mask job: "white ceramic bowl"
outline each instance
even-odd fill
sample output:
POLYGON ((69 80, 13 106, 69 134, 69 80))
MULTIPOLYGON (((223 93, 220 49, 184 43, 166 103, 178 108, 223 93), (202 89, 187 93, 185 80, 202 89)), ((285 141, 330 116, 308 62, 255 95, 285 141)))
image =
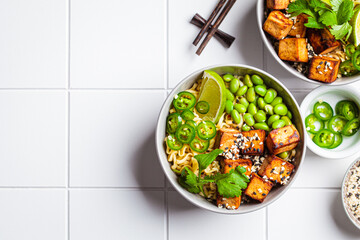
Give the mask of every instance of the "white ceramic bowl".
POLYGON ((306 149, 305 138, 305 127, 302 120, 299 107, 295 99, 292 95, 281 82, 262 70, 249 66, 237 64, 228 64, 226 65, 219 65, 207 67, 196 71, 188 76, 179 83, 168 96, 160 111, 156 132, 156 148, 160 163, 166 176, 173 186, 182 196, 195 205, 208 210, 219 213, 232 214, 240 214, 258 210, 268 205, 276 200, 289 189, 291 185, 299 173, 305 154, 306 149), (275 89, 279 94, 292 112, 293 116, 293 122, 298 130, 302 141, 297 145, 297 152, 295 158, 295 166, 296 172, 292 174, 289 184, 281 187, 274 188, 269 194, 263 203, 243 204, 236 210, 227 210, 222 208, 218 208, 215 204, 209 202, 202 197, 196 194, 192 194, 178 184, 176 174, 170 169, 170 165, 167 159, 164 140, 166 135, 166 119, 173 99, 176 94, 190 88, 202 75, 204 70, 213 70, 220 74, 230 73, 235 75, 253 74, 257 74, 262 77, 266 85, 275 89))
POLYGON ((307 78, 306 76, 299 72, 295 69, 288 63, 280 59, 271 42, 270 36, 269 38, 262 28, 265 21, 265 16, 264 12, 266 0, 258 0, 257 5, 257 16, 258 26, 262 40, 273 57, 277 62, 289 72, 295 76, 303 80, 314 84, 325 85, 342 85, 351 83, 356 81, 360 79, 360 74, 355 76, 338 78, 332 83, 325 83, 307 78))
MULTIPOLYGON (((360 99, 360 94, 357 89, 353 89, 347 86, 323 86, 315 89, 308 94, 305 98, 301 104, 301 112, 304 120, 308 115, 312 113, 313 106, 318 100, 322 100, 329 103, 335 112, 335 104, 341 100, 348 99, 353 100, 359 107, 360 99)), ((310 150, 316 154, 325 158, 340 159, 359 153, 360 145, 360 130, 354 136, 348 137, 343 136, 343 140, 342 144, 338 147, 334 149, 328 149, 322 148, 316 145, 311 139, 308 133, 306 135, 307 141, 307 145, 310 150)))
POLYGON ((360 162, 360 159, 356 159, 349 167, 345 174, 342 184, 341 195, 342 199, 342 203, 345 211, 348 217, 355 226, 359 229, 360 229, 360 221, 355 218, 351 212, 345 200, 346 196, 346 184, 349 179, 350 175, 350 171, 356 166, 359 166, 360 162))

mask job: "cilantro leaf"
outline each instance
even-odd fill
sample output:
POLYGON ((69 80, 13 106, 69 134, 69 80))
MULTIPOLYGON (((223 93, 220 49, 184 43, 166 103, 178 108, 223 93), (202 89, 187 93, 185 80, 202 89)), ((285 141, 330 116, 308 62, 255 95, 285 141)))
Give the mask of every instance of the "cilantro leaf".
POLYGON ((309 7, 313 8, 315 12, 319 12, 321 10, 328 10, 328 8, 322 1, 316 0, 312 0, 308 1, 308 3, 309 7))
POLYGON ((332 6, 332 10, 335 12, 337 12, 340 6, 343 1, 344 0, 332 0, 330 1, 332 6))
POLYGON ((337 20, 339 25, 341 25, 346 22, 348 22, 352 17, 354 13, 353 8, 354 8, 354 4, 353 1, 349 0, 343 0, 341 4, 339 6, 337 12, 337 20))
POLYGON ((291 2, 288 6, 288 12, 292 14, 292 16, 297 16, 301 14, 302 13, 304 13, 312 17, 316 17, 316 14, 309 8, 308 1, 306 0, 295 0, 297 1, 291 2))
POLYGON ((352 30, 352 26, 347 22, 343 23, 345 24, 339 25, 335 25, 330 29, 329 29, 332 35, 337 39, 341 39, 347 35, 347 39, 349 36, 349 32, 350 34, 352 30))
POLYGON ((199 175, 200 175, 202 171, 208 167, 216 158, 217 156, 223 152, 224 151, 220 149, 216 149, 207 154, 200 154, 193 157, 198 161, 199 167, 199 175))
POLYGON ((320 15, 319 20, 321 23, 327 26, 329 26, 336 25, 337 23, 337 15, 332 11, 328 10, 326 11, 325 11, 320 15))
POLYGON ((226 174, 221 174, 215 175, 214 180, 215 178, 215 182, 217 185, 217 189, 220 195, 221 195, 226 198, 232 197, 239 196, 241 195, 242 189, 245 189, 249 180, 246 175, 243 175, 246 171, 244 167, 237 166, 235 170, 234 169, 230 170, 230 172, 226 174))
POLYGON ((309 17, 308 18, 308 22, 303 25, 309 28, 311 28, 324 29, 325 27, 325 25, 320 22, 318 22, 315 18, 309 17))
POLYGON ((178 179, 179 184, 188 190, 189 192, 194 193, 201 193, 199 192, 201 191, 198 185, 197 177, 188 167, 184 167, 179 178, 178 179))

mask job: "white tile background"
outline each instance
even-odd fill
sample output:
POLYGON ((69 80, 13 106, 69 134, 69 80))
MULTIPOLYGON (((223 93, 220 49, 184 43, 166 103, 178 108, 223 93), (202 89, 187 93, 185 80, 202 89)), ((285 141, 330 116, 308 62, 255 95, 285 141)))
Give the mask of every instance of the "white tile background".
POLYGON ((194 54, 196 49, 191 44, 199 29, 188 23, 196 12, 207 18, 217 0, 140 0, 136 1, 108 0, 1 0, 0 6, 0 240, 37 240, 130 239, 225 239, 360 239, 360 231, 354 228, 341 208, 340 185, 344 172, 355 157, 337 160, 323 159, 308 151, 299 176, 291 189, 278 201, 265 209, 250 214, 235 216, 218 215, 194 207, 173 190, 162 173, 154 149, 154 133, 158 112, 168 92, 184 77, 194 70, 209 65, 220 63, 244 63, 264 69, 280 79, 292 91, 299 103, 315 85, 296 79, 279 66, 263 46, 255 22, 255 0, 239 0, 221 25, 221 29, 235 36, 236 40, 231 48, 226 49, 213 38, 200 57, 194 54))

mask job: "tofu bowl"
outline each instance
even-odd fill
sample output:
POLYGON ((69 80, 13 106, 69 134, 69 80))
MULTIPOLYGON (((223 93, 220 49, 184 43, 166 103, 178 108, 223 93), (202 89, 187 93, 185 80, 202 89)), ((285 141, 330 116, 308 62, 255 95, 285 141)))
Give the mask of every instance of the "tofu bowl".
MULTIPOLYGON (((238 64, 226 64, 206 67, 198 70, 183 79, 171 92, 165 101, 159 114, 155 139, 157 155, 161 166, 172 187, 191 203, 201 208, 214 212, 226 214, 242 214, 262 209, 280 198, 290 187, 298 175, 305 156, 306 146, 305 128, 299 107, 295 99, 288 89, 278 80, 269 74, 259 69, 250 66, 238 64), (231 150, 225 150, 204 170, 199 178, 203 178, 209 171, 210 176, 222 173, 234 173, 238 168, 231 172, 237 166, 242 166, 248 181, 247 187, 242 189, 241 197, 230 197, 225 200, 238 198, 238 206, 230 209, 217 203, 226 198, 219 199, 219 186, 217 181, 214 188, 215 196, 206 191, 191 193, 187 185, 181 180, 185 167, 179 168, 180 162, 176 167, 172 155, 175 151, 169 149, 169 143, 170 135, 180 139, 178 132, 181 127, 187 125, 188 120, 177 128, 176 134, 171 135, 169 131, 170 115, 179 117, 178 108, 174 109, 174 105, 177 105, 177 99, 182 99, 184 92, 192 92, 196 98, 197 104, 192 106, 191 110, 195 113, 196 129, 196 136, 194 140, 201 137, 200 125, 210 121, 202 119, 196 122, 198 108, 206 84, 202 85, 205 81, 210 82, 204 75, 210 72, 214 72, 222 79, 229 75, 246 82, 241 76, 256 76, 262 79, 261 85, 267 86, 269 91, 277 91, 277 96, 282 98, 282 103, 287 106, 288 110, 292 114, 290 123, 285 126, 271 128, 266 131, 249 125, 249 129, 244 130, 248 122, 247 119, 243 120, 244 113, 240 113, 241 121, 236 122, 237 117, 227 113, 227 107, 222 108, 221 117, 217 118, 216 133, 210 141, 210 146, 203 154, 212 153, 218 149, 228 149, 223 141, 227 132, 222 132, 225 127, 218 128, 219 124, 224 121, 228 124, 235 123, 243 127, 228 129, 231 137, 235 137, 236 146, 246 145, 251 147, 244 147, 233 152, 232 157, 228 155, 231 150), (278 164, 278 181, 266 175, 270 172, 275 174, 275 171, 270 169, 273 165, 278 164), (236 161, 241 161, 235 157, 236 152, 243 162, 249 162, 249 166, 241 165, 236 165, 236 161), (198 83, 201 85, 201 90, 199 95, 193 91, 198 83), (289 153, 288 157, 277 155, 280 151, 289 153), (296 141, 295 145, 289 144, 293 137, 296 141), (257 187, 254 191, 250 190, 251 184, 257 187), (285 136, 283 139, 274 140, 278 136, 285 136), (232 165, 225 161, 234 161, 232 165), (292 133, 286 137, 287 131, 292 133), (269 190, 265 189, 271 185, 269 190)), ((186 143, 177 148, 180 156, 187 156, 186 143)), ((198 162, 194 165, 190 164, 187 168, 198 176, 198 162)), ((188 158, 195 162, 195 157, 202 154, 198 152, 188 158)), ((232 102, 237 103, 237 96, 232 102)), ((230 84, 224 81, 226 87, 230 84)), ((241 98, 249 96, 243 94, 241 98)), ((215 94, 209 96, 214 99, 215 94)))
POLYGON ((351 72, 346 70, 346 66, 345 62, 351 62, 351 54, 349 57, 345 52, 345 48, 352 43, 348 41, 336 40, 332 34, 326 29, 321 30, 303 27, 307 20, 307 16, 303 14, 291 19, 285 12, 290 0, 258 0, 257 5, 257 18, 259 31, 264 44, 274 59, 284 68, 296 77, 311 83, 321 85, 342 85, 354 82, 360 80, 360 72, 355 69, 351 72), (270 4, 269 8, 267 4, 270 4))

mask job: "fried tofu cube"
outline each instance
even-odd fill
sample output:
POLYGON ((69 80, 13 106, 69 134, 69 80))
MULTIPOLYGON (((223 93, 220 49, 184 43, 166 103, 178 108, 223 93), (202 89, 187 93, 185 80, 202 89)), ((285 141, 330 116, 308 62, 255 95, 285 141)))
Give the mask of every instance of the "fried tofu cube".
POLYGON ((308 56, 307 43, 305 38, 287 38, 279 41, 279 47, 278 54, 280 58, 280 59, 288 61, 299 62, 308 62, 308 56))
POLYGON ((283 185, 285 185, 287 182, 294 168, 294 165, 274 155, 272 155, 267 157, 261 166, 260 171, 259 169, 258 174, 264 177, 265 176, 272 181, 275 181, 275 183, 279 183, 283 185))
POLYGON ((313 49, 316 54, 321 55, 328 53, 340 47, 341 46, 340 42, 335 40, 334 36, 326 29, 312 29, 308 28, 306 34, 313 49))
POLYGON ((256 173, 252 173, 250 182, 249 182, 248 186, 245 191, 245 194, 253 199, 263 202, 272 188, 273 187, 273 183, 262 178, 258 175, 256 173))
MULTIPOLYGON (((237 166, 241 166, 245 168, 247 170, 244 174, 250 177, 251 172, 252 162, 250 159, 237 159, 239 160, 224 159, 224 160, 220 162, 221 166, 221 169, 222 173, 229 173, 231 169, 235 169, 237 166)), ((237 197, 227 198, 225 198, 219 194, 217 194, 217 206, 229 209, 236 209, 240 206, 241 200, 241 196, 237 197)))
POLYGON ((330 83, 336 80, 337 77, 340 64, 340 60, 339 60, 332 58, 326 57, 314 56, 311 60, 309 69, 308 78, 315 80, 317 80, 323 82, 330 83))
POLYGON ((275 38, 279 40, 282 39, 287 36, 291 29, 293 25, 293 21, 286 17, 282 12, 278 11, 272 11, 269 15, 265 22, 263 26, 264 31, 265 31, 275 38))
POLYGON ((264 152, 265 130, 255 130, 245 131, 241 132, 242 137, 240 137, 241 142, 240 149, 241 153, 245 155, 262 155, 264 152))
POLYGON ((267 8, 278 10, 285 9, 288 7, 290 0, 267 0, 267 8))
POLYGON ((270 153, 276 155, 280 153, 294 149, 300 141, 300 136, 297 130, 294 125, 289 125, 284 127, 272 130, 268 135, 268 136, 266 140, 267 147, 270 153))
POLYGON ((304 38, 306 35, 306 26, 304 25, 307 21, 307 17, 305 14, 301 14, 297 16, 295 22, 288 35, 291 36, 298 38, 304 38))
POLYGON ((236 143, 237 143, 237 137, 240 132, 234 129, 219 129, 216 136, 215 143, 215 147, 220 149, 224 151, 222 155, 226 158, 229 159, 238 159, 239 157, 239 153, 240 153, 236 143))

